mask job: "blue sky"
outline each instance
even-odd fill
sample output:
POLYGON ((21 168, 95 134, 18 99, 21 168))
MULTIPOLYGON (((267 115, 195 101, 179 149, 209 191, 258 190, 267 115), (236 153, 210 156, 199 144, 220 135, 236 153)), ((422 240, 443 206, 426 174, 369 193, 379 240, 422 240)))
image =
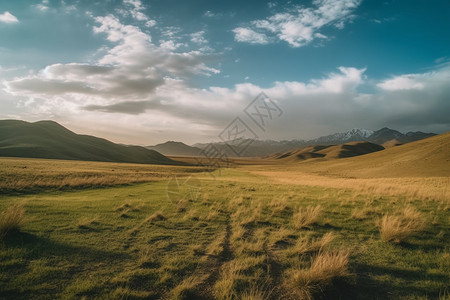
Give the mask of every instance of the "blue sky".
POLYGON ((273 122, 259 137, 265 139, 311 138, 320 135, 362 127, 375 130, 387 126, 403 131, 416 130, 442 132, 450 130, 450 27, 449 23, 450 5, 449 1, 343 0, 288 1, 189 1, 159 0, 72 1, 50 0, 32 1, 0 1, 0 118, 32 120, 52 119, 77 132, 102 136, 121 143, 150 144, 171 140, 179 140, 189 143, 216 140, 219 133, 263 90, 284 112, 283 116, 273 122))

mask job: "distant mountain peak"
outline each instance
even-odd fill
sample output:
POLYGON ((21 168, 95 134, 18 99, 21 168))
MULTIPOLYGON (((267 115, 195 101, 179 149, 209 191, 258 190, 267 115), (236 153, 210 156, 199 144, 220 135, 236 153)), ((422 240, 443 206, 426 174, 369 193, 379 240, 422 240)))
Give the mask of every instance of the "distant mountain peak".
POLYGON ((176 156, 198 156, 200 155, 202 150, 196 147, 189 146, 182 142, 172 141, 168 141, 163 143, 162 143, 152 146, 148 146, 145 148, 150 149, 151 149, 159 152, 165 155, 176 156))
POLYGON ((319 138, 308 141, 310 143, 317 143, 334 144, 338 144, 353 141, 364 141, 375 132, 371 131, 373 130, 370 130, 362 128, 354 128, 350 130, 345 132, 335 133, 330 135, 319 137, 319 138))

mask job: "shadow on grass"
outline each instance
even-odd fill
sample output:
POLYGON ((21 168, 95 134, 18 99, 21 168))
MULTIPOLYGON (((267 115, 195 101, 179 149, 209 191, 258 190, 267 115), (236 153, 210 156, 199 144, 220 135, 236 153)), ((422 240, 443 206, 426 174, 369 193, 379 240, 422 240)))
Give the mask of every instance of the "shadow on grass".
POLYGON ((105 250, 93 249, 85 247, 75 246, 56 242, 52 240, 43 237, 39 237, 25 232, 17 232, 13 235, 9 235, 3 242, 3 245, 8 248, 19 248, 28 250, 27 259, 35 259, 49 257, 61 256, 67 258, 67 256, 73 255, 80 256, 85 261, 92 261, 101 260, 99 261, 123 259, 131 258, 126 254, 105 250))
POLYGON ((66 287, 70 284, 75 276, 88 272, 94 272, 99 268, 103 268, 121 264, 124 261, 132 259, 128 254, 61 243, 45 238, 36 236, 25 232, 17 232, 13 235, 9 235, 0 243, 0 247, 12 254, 11 261, 18 261, 18 263, 4 264, 0 265, 0 274, 4 274, 0 279, 0 299, 20 299, 43 298, 63 292, 66 287))
POLYGON ((424 286, 420 287, 417 283, 421 281, 440 283, 444 284, 450 280, 450 276, 435 274, 426 274, 420 270, 409 270, 386 266, 377 266, 362 264, 357 264, 352 266, 357 275, 356 279, 354 297, 345 297, 345 299, 389 299, 401 297, 409 297, 413 298, 421 296, 436 300, 439 296, 439 290, 433 290, 424 286), (394 277, 390 280, 377 281, 374 277, 383 277, 386 276, 394 277))

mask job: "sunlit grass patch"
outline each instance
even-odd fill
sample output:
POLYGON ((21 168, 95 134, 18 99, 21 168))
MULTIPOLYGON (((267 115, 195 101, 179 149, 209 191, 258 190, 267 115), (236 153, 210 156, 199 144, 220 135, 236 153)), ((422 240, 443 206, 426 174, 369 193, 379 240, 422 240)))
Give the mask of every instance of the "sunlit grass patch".
POLYGON ((317 223, 320 219, 322 215, 323 211, 322 207, 319 205, 317 206, 313 206, 301 207, 294 213, 293 217, 294 227, 297 229, 301 229, 317 223))
POLYGON ((321 252, 311 259, 312 261, 310 267, 306 269, 291 269, 287 271, 287 277, 286 282, 294 295, 300 299, 314 299, 314 294, 324 290, 327 286, 331 284, 333 279, 345 277, 349 276, 350 274, 348 270, 349 254, 347 251, 338 251, 334 252, 321 252))
POLYGON ((409 206, 402 210, 399 214, 393 215, 384 215, 380 222, 380 231, 382 240, 388 242, 401 243, 409 237, 420 232, 425 228, 426 220, 423 215, 423 214, 418 211, 412 207, 409 206))
POLYGON ((8 207, 0 213, 0 242, 7 235, 19 231, 22 224, 24 220, 25 209, 23 205, 13 205, 8 207))

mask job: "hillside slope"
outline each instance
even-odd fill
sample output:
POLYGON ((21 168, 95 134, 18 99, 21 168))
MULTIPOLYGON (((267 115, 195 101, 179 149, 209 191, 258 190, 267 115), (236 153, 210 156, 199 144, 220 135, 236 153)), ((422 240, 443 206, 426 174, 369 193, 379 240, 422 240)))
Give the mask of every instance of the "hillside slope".
POLYGON ((352 177, 386 177, 419 176, 450 176, 450 132, 443 134, 376 152, 361 156, 353 157, 342 160, 309 161, 299 164, 303 170, 318 173, 334 174, 352 177))
POLYGON ((95 161, 158 164, 175 164, 176 162, 155 151, 147 149, 143 147, 119 145, 104 139, 86 135, 79 135, 52 121, 41 121, 33 123, 16 120, 0 120, 0 156, 40 158, 95 161))
POLYGON ((265 159, 272 159, 289 162, 302 161, 317 158, 333 159, 350 157, 362 155, 382 150, 385 148, 379 145, 368 142, 351 142, 346 144, 338 145, 325 145, 307 146, 296 150, 279 153, 269 156, 265 159))
POLYGON ((169 141, 164 143, 155 145, 156 146, 148 146, 145 148, 153 150, 168 156, 200 156, 202 151, 200 148, 189 146, 181 142, 169 141))

